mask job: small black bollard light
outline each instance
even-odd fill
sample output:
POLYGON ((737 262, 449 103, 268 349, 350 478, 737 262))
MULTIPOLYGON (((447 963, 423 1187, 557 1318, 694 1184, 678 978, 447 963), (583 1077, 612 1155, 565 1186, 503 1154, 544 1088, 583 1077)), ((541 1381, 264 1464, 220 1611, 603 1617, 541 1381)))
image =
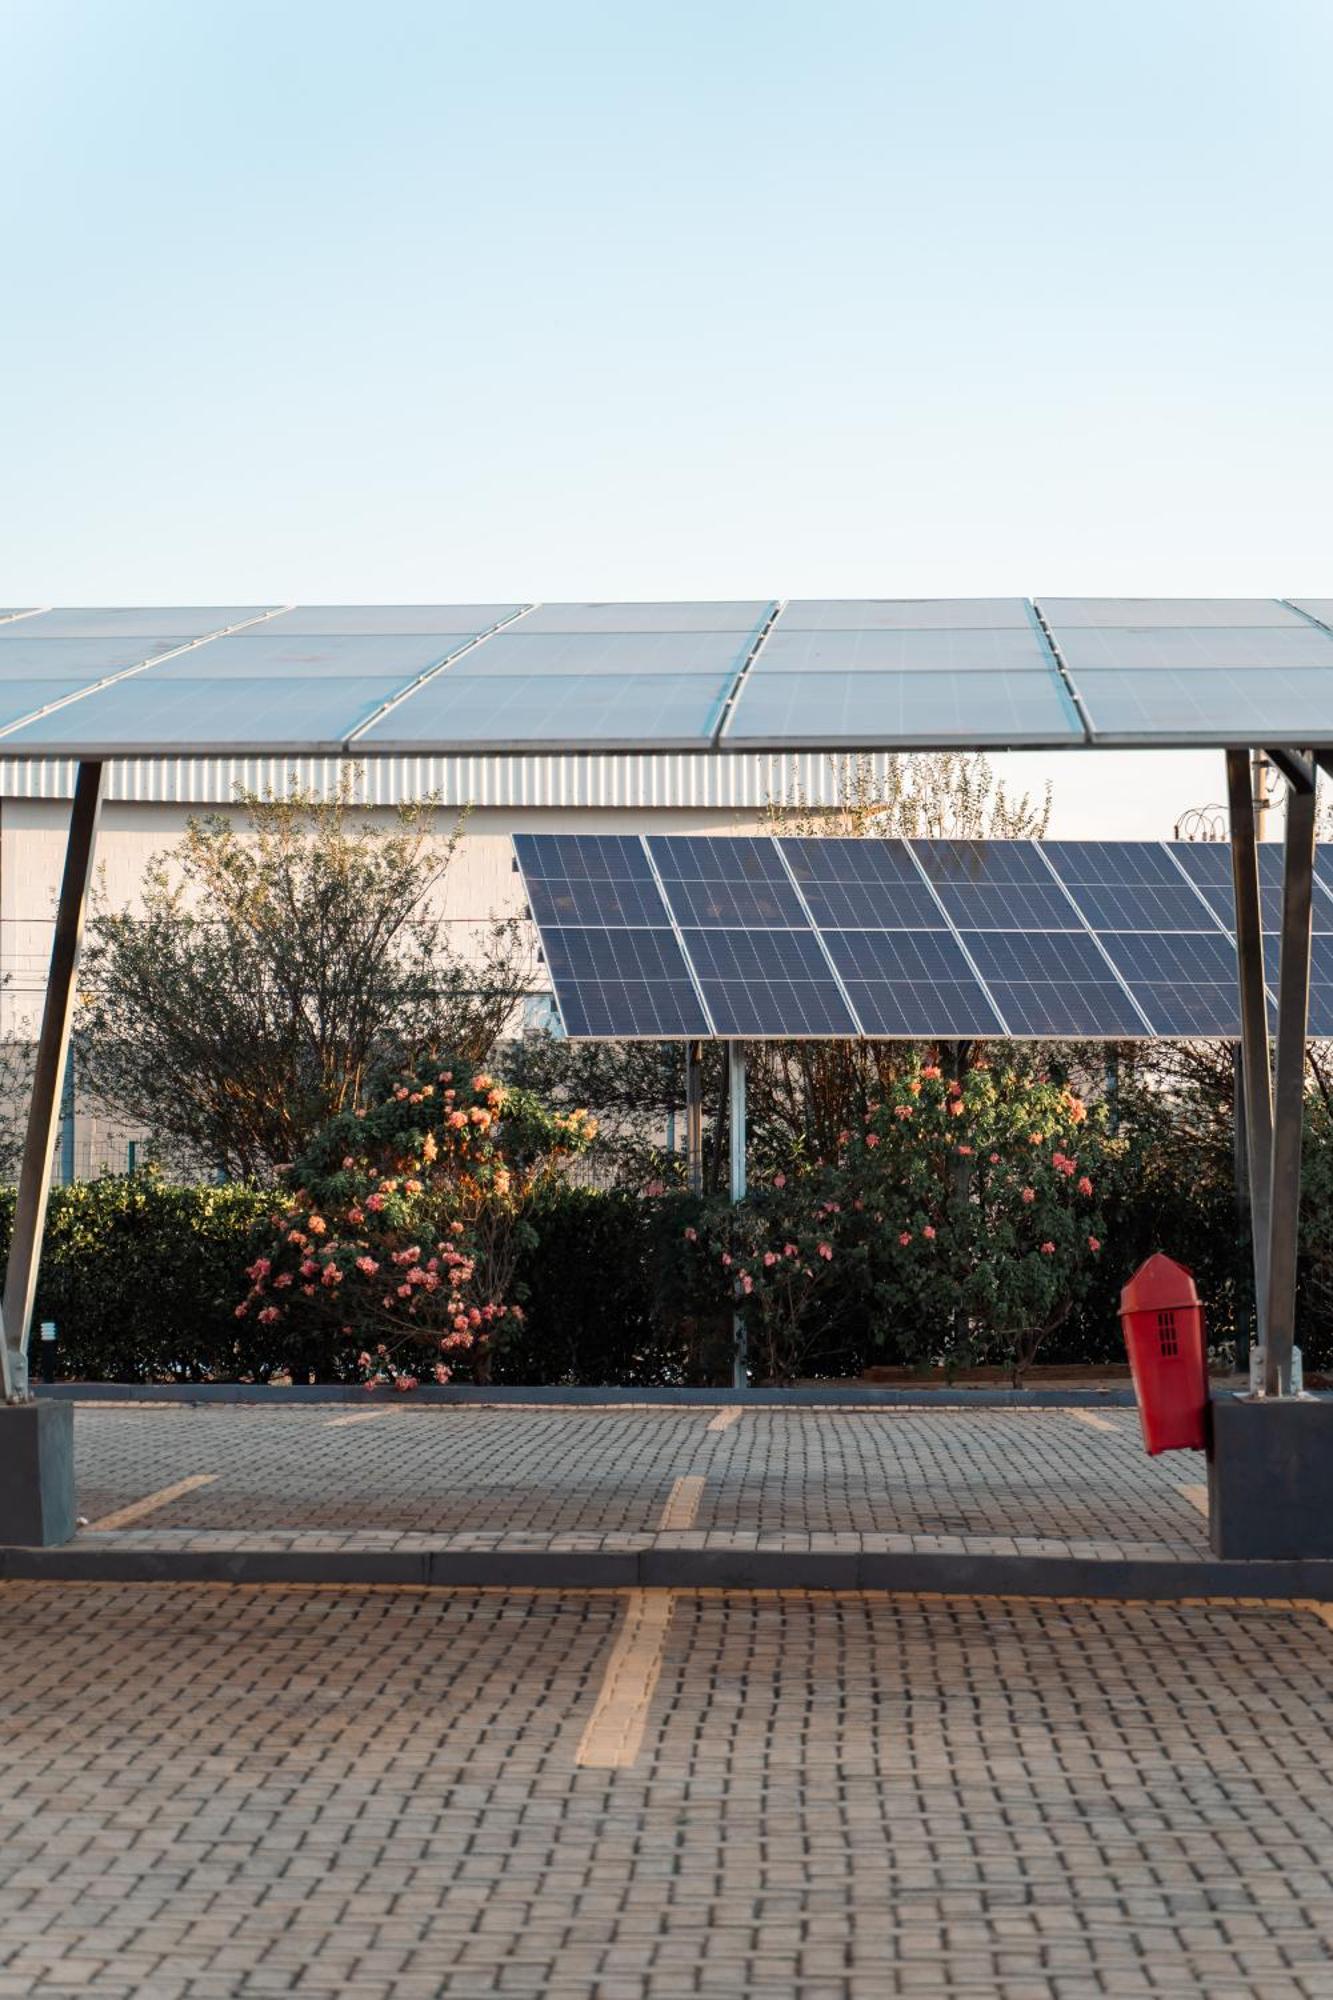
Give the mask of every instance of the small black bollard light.
POLYGON ((45 1321, 40 1323, 40 1375, 43 1383, 50 1384, 57 1380, 57 1327, 55 1322, 45 1321))

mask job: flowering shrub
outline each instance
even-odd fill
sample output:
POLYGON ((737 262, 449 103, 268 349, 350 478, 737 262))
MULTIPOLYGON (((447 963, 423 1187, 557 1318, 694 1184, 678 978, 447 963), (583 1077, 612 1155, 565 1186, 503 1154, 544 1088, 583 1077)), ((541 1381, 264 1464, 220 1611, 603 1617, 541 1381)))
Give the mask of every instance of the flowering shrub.
POLYGON ((804 1359, 826 1340, 830 1323, 846 1300, 844 1263, 865 1253, 849 1241, 840 1174, 826 1168, 815 1168, 776 1174, 770 1184, 753 1189, 743 1205, 708 1204, 682 1232, 686 1243, 700 1258, 718 1301, 728 1298, 744 1326, 750 1370, 763 1381, 788 1382, 800 1374, 804 1359))
POLYGON ((922 1361, 964 1362, 999 1348, 1019 1376, 1085 1291, 1103 1242, 1100 1185, 1116 1171, 1126 1148, 1106 1133, 1103 1113, 1090 1113, 1072 1092, 1054 1083, 978 1064, 959 1079, 946 1078, 937 1064, 919 1063, 904 1070, 866 1115, 863 1130, 842 1135, 841 1168, 866 1220, 876 1322, 904 1351, 922 1361))
POLYGON ((462 1360, 483 1377, 494 1346, 524 1318, 514 1293, 517 1265, 532 1236, 527 1213, 539 1194, 594 1137, 595 1123, 584 1111, 550 1111, 527 1093, 506 1090, 488 1075, 435 1059, 386 1081, 370 1104, 330 1119, 289 1174, 290 1201, 269 1217, 247 1271, 251 1289, 235 1309, 236 1317, 276 1329, 280 1323, 318 1324, 330 1338, 354 1345, 362 1379, 410 1390, 425 1373, 446 1382, 462 1360))

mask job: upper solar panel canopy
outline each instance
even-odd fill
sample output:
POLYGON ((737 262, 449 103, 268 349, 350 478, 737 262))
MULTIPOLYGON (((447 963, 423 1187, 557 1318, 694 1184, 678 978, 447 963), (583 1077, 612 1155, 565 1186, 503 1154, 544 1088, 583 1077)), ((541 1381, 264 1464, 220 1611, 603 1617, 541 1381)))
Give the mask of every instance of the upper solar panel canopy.
POLYGON ((0 740, 8 757, 212 756, 220 753, 370 757, 393 754, 764 753, 1157 746, 1333 747, 1333 600, 980 598, 605 603, 95 607, 0 613, 0 740))

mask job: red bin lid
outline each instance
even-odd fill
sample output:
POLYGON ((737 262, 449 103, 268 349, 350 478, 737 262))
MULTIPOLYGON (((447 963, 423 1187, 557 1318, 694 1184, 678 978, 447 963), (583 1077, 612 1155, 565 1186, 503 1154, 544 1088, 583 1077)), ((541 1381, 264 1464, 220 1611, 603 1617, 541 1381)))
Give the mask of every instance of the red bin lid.
POLYGON ((1121 1288, 1120 1313, 1198 1306, 1199 1302, 1196 1285, 1189 1270, 1159 1251, 1150 1256, 1121 1288))

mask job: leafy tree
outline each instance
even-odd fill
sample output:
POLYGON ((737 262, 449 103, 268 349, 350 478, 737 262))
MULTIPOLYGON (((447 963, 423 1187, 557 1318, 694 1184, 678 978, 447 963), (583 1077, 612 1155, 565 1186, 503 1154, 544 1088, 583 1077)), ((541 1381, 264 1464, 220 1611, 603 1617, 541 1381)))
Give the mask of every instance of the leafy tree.
POLYGON ((765 810, 766 831, 783 835, 857 837, 1042 839, 1048 830, 1052 807, 1052 789, 1049 781, 1038 799, 1027 793, 1012 797, 984 753, 946 751, 923 753, 896 753, 880 760, 867 754, 829 759, 836 789, 833 808, 812 804, 794 768, 785 794, 769 800, 765 810))
POLYGON ((322 799, 293 782, 285 795, 238 793, 246 825, 215 816, 192 820, 178 850, 155 856, 145 875, 142 915, 98 904, 84 955, 80 1036, 89 1088, 111 1111, 149 1128, 163 1155, 243 1176, 265 1175, 300 1155, 327 1119, 358 1104, 371 1068, 438 1042, 474 1064, 484 1059, 529 982, 527 949, 515 924, 491 925, 468 960, 455 953, 436 909, 462 823, 440 836, 433 801, 403 806, 387 829, 353 802, 358 771, 348 767, 332 797, 322 799))

